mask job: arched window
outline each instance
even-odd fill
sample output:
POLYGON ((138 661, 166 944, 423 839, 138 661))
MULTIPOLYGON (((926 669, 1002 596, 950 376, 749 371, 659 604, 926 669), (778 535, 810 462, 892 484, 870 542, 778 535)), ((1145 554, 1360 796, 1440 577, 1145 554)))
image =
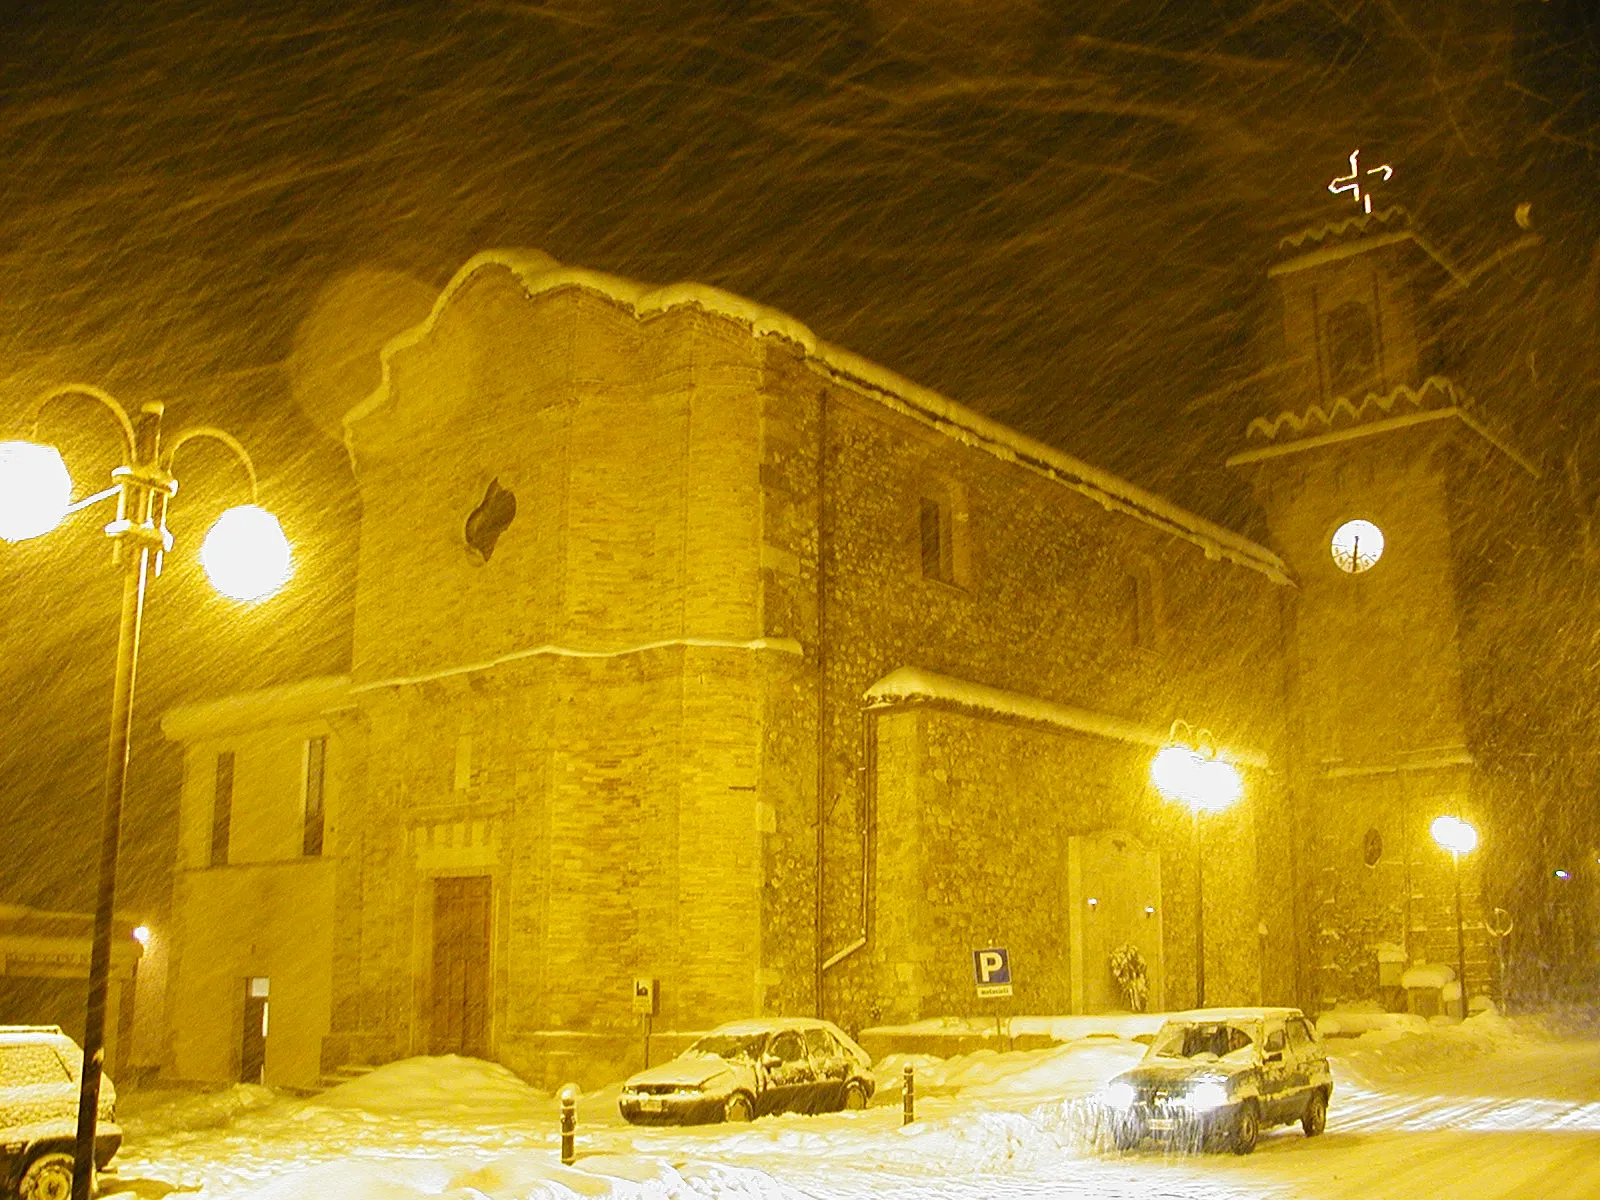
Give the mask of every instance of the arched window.
POLYGON ((1382 857, 1383 849, 1383 840, 1380 832, 1375 828, 1369 828, 1363 837, 1362 846, 1363 860, 1368 867, 1375 867, 1382 857))
POLYGON ((1330 395, 1357 398, 1378 386, 1376 342, 1371 311, 1368 305, 1359 301, 1351 301, 1331 309, 1323 319, 1323 340, 1328 371, 1330 395))

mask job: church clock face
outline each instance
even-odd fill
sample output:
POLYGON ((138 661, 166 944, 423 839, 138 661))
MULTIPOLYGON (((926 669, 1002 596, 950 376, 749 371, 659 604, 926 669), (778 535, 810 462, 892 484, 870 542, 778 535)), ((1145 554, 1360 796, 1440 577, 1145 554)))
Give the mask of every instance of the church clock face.
POLYGON ((1336 565, 1345 572, 1355 574, 1368 570, 1378 562, 1384 551, 1384 537, 1382 531, 1374 524, 1362 518, 1345 522, 1332 535, 1330 547, 1332 557, 1336 565))

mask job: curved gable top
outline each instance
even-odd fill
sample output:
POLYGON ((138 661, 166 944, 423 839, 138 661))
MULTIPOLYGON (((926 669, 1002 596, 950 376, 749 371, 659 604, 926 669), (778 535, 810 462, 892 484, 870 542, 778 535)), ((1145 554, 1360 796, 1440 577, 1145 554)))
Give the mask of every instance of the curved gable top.
POLYGON ((1259 572, 1280 585, 1292 582, 1287 567, 1275 554, 1247 538, 1188 511, 1129 482, 983 416, 858 355, 819 340, 807 326, 783 312, 711 286, 684 282, 655 287, 601 272, 564 266, 540 250, 500 249, 478 253, 460 269, 442 291, 425 321, 393 338, 381 351, 382 373, 378 389, 344 416, 346 448, 354 465, 357 426, 381 415, 390 404, 393 356, 425 340, 458 293, 479 273, 490 268, 511 271, 529 298, 576 286, 602 296, 641 319, 689 305, 747 326, 753 337, 774 336, 794 344, 815 371, 837 384, 906 415, 958 441, 1024 467, 1097 502, 1199 546, 1208 558, 1223 559, 1259 572))
POLYGON ((382 371, 379 387, 343 417, 346 446, 354 458, 354 427, 385 409, 391 401, 391 366, 394 355, 425 341, 458 293, 479 273, 492 267, 506 270, 514 275, 529 298, 575 286, 603 296, 641 319, 683 306, 692 306, 730 318, 748 326, 753 336, 776 335, 798 344, 808 356, 815 356, 819 342, 805 325, 781 312, 711 286, 686 282, 654 287, 599 271, 565 266, 541 251, 525 249, 499 249, 481 252, 468 261, 444 287, 425 321, 394 337, 380 352, 382 371))

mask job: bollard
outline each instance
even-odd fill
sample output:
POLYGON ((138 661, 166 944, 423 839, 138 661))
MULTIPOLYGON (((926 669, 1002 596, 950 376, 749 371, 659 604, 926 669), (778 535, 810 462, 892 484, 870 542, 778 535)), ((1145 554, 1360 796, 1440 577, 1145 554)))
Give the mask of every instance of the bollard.
POLYGON ((577 1092, 575 1085, 567 1084, 560 1091, 560 1114, 561 1162, 565 1165, 571 1165, 575 1159, 575 1107, 577 1092))
POLYGON ((906 1063, 903 1069, 903 1125, 907 1125, 913 1122, 915 1118, 915 1099, 914 1066, 910 1063, 906 1063))

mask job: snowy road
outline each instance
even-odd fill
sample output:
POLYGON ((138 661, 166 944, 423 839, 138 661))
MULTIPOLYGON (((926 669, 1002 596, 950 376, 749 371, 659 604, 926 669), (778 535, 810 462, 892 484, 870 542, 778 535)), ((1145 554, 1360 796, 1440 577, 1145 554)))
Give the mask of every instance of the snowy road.
POLYGON ((1523 1037, 1470 1038, 1450 1030, 1431 1036, 1334 1044, 1338 1088, 1326 1135, 1309 1141, 1294 1127, 1269 1131, 1253 1155, 1173 1156, 1152 1147, 1124 1155, 1102 1150, 1082 1135, 1081 1098, 1140 1051, 1130 1042, 1025 1053, 975 1055, 922 1068, 931 1094, 919 1104, 918 1123, 902 1129, 897 1105, 876 1106, 862 1113, 765 1119, 750 1126, 641 1131, 619 1123, 611 1090, 580 1102, 579 1162, 570 1170, 557 1164, 554 1104, 498 1068, 462 1060, 411 1060, 315 1101, 291 1101, 251 1088, 155 1105, 130 1118, 130 1144, 101 1194, 148 1198, 183 1192, 207 1200, 287 1200, 311 1197, 351 1200, 519 1200, 545 1196, 738 1197, 1054 1197, 1343 1200, 1444 1195, 1456 1200, 1600 1196, 1600 1043, 1548 1041, 1523 1037))

